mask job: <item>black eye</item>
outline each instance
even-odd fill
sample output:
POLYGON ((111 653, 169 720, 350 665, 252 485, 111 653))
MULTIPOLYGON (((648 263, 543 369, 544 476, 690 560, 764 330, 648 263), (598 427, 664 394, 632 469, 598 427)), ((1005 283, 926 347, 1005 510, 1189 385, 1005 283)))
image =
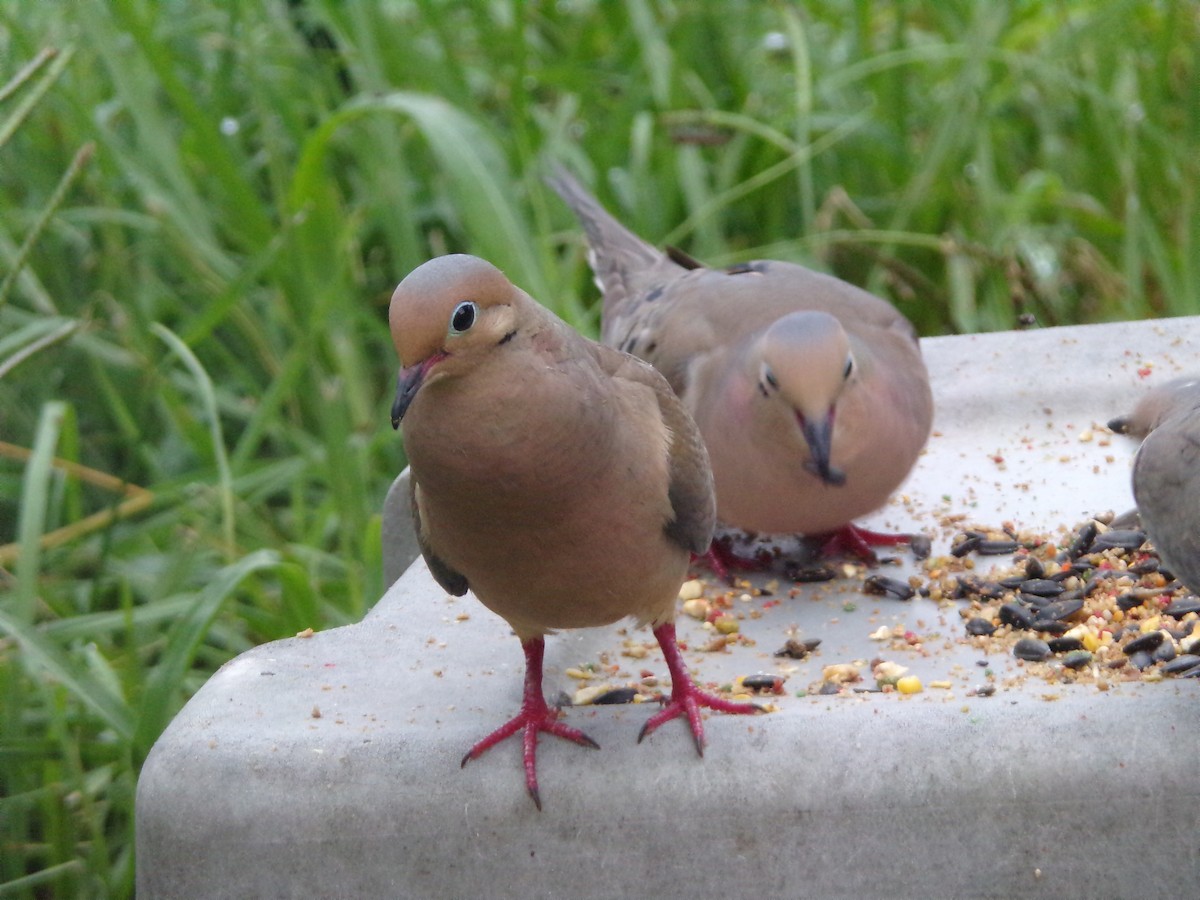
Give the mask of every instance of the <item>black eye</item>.
POLYGON ((763 372, 763 376, 766 382, 774 389, 778 389, 779 385, 777 380, 772 371, 768 368, 764 368, 763 372))
POLYGON ((854 368, 854 364, 853 357, 847 357, 843 377, 847 380, 851 375, 854 368))
POLYGON ((477 305, 471 301, 462 301, 454 308, 450 324, 450 333, 455 334, 460 334, 470 329, 476 321, 477 313, 477 305))

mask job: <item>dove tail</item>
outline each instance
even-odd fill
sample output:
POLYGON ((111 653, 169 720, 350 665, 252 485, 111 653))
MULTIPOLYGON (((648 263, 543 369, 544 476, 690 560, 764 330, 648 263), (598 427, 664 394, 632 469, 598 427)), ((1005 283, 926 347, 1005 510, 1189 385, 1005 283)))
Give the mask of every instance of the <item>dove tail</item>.
POLYGON ((636 300, 639 293, 638 275, 663 262, 664 254, 629 230, 614 217, 564 167, 555 165, 544 180, 573 211, 585 230, 589 246, 588 260, 603 296, 603 317, 605 321, 613 321, 622 314, 629 303, 636 300))

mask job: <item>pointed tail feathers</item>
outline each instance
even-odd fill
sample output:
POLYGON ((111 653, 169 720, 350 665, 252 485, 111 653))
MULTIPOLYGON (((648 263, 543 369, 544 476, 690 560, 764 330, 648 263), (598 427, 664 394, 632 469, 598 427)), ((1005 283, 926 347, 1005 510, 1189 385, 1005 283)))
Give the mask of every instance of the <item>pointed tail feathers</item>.
POLYGON ((664 260, 664 254, 629 230, 615 218, 563 166, 555 165, 544 180, 573 211, 585 230, 589 246, 588 260, 604 299, 604 319, 611 320, 622 314, 622 307, 640 292, 639 276, 654 268, 664 260))

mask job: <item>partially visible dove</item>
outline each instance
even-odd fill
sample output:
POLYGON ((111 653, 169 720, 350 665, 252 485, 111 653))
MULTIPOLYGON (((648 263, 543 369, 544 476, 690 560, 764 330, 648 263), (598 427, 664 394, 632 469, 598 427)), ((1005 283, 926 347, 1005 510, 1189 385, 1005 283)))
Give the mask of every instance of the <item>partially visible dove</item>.
POLYGON ((1113 418, 1107 424, 1110 429, 1119 434, 1127 434, 1137 438, 1143 438, 1169 417, 1192 406, 1200 405, 1200 376, 1185 376, 1170 380, 1147 391, 1139 400, 1130 413, 1113 418))
POLYGON ((673 615, 691 552, 704 551, 711 540, 715 514, 711 476, 705 450, 696 427, 663 378, 641 360, 583 338, 513 284, 495 267, 474 256, 454 255, 432 259, 411 272, 393 292, 389 314, 391 332, 402 366, 391 420, 402 432, 412 474, 412 510, 422 554, 436 582, 453 595, 471 592, 512 626, 525 651, 524 699, 517 716, 470 748, 462 765, 510 735, 522 732, 527 789, 540 810, 535 747, 542 731, 594 748, 596 742, 559 719, 542 694, 543 636, 555 629, 606 625, 629 615, 653 627, 672 679, 671 699, 643 726, 639 740, 667 720, 686 714, 698 752, 705 742, 700 707, 733 713, 758 712, 754 704, 733 703, 700 691, 691 680, 676 643, 673 615))
POLYGON ((1145 438, 1135 458, 1132 475, 1132 487, 1141 522, 1166 568, 1194 593, 1200 593, 1200 378, 1187 377, 1173 380, 1149 391, 1128 415, 1113 420, 1108 424, 1113 430, 1145 438))
POLYGON ((838 279, 792 263, 760 260, 712 270, 673 249, 662 253, 622 226, 568 173, 559 168, 547 180, 582 221, 590 247, 589 259, 603 294, 602 341, 649 361, 664 374, 700 427, 712 462, 719 518, 724 525, 760 532, 796 532, 826 538, 825 550, 849 549, 871 559, 870 545, 905 542, 909 535, 880 535, 854 526, 851 521, 881 507, 909 473, 928 438, 932 416, 931 390, 914 328, 891 304, 838 279))

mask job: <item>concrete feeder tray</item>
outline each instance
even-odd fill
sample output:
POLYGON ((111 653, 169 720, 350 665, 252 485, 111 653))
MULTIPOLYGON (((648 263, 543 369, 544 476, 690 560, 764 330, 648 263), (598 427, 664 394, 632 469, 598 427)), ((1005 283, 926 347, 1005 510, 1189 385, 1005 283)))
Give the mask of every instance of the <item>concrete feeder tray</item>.
MULTIPOLYGON (((138 897, 811 896, 891 897, 1192 895, 1200 864, 1200 679, 1073 684, 1068 677, 968 643, 956 605, 863 594, 863 574, 796 588, 777 576, 754 577, 754 585, 779 582, 772 596, 733 597, 741 638, 721 652, 702 652, 713 633, 683 614, 677 620, 688 663, 698 682, 719 685, 759 673, 787 678, 771 714, 752 717, 708 715, 706 756, 698 758, 684 724, 670 722, 639 746, 635 736, 654 705, 569 707, 565 717, 602 745, 598 753, 543 736, 538 754, 543 813, 525 795, 518 740, 507 741, 460 770, 466 748, 517 711, 523 656, 507 625, 470 597, 448 598, 418 559, 399 480, 385 504, 385 556, 392 587, 360 624, 264 645, 229 662, 193 697, 156 744, 142 771, 137 804, 138 897), (824 666, 874 658, 893 659, 923 681, 923 692, 817 694, 824 666), (773 656, 789 637, 822 639, 818 652, 800 661, 773 656), (882 627, 920 636, 920 646, 870 639, 882 627)), ((1136 444, 1101 428, 1151 386, 1200 369, 1200 317, 923 340, 938 412, 928 448, 895 501, 863 525, 931 534, 934 558, 947 554, 957 514, 967 523, 1062 534, 1100 511, 1132 508, 1128 471, 1136 444)), ((642 670, 667 675, 651 634, 629 622, 547 638, 544 688, 549 696, 581 687, 568 668, 618 666, 612 684, 636 683, 642 670), (624 656, 631 642, 653 648, 643 659, 624 656)), ((902 579, 924 570, 906 548, 881 574, 902 579)), ((977 573, 1013 564, 1005 557, 976 558, 977 573)), ((724 588, 702 570, 710 598, 724 588)))

